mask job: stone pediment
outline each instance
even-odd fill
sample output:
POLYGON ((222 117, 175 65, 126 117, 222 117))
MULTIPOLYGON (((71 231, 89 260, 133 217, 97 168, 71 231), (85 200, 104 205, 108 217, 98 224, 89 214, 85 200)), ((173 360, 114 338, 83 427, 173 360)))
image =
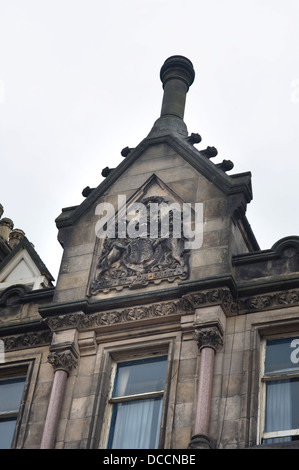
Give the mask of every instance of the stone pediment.
POLYGON ((56 222, 58 229, 72 225, 93 205, 104 195, 108 192, 111 186, 116 183, 121 176, 151 147, 156 145, 165 144, 179 155, 199 173, 210 181, 225 194, 229 195, 236 194, 242 194, 246 201, 250 202, 252 198, 251 173, 247 172, 239 174, 228 175, 215 164, 207 157, 206 152, 196 149, 188 137, 184 138, 176 135, 166 135, 162 137, 146 138, 134 149, 129 149, 128 153, 123 161, 114 169, 108 172, 106 178, 100 183, 98 187, 88 191, 86 199, 79 205, 70 207, 63 209, 62 213, 57 217, 56 222))
MULTIPOLYGON (((100 293, 107 293, 112 290, 135 289, 147 286, 150 284, 157 285, 164 282, 172 283, 176 280, 186 280, 189 275, 189 253, 183 219, 184 201, 156 176, 152 176, 124 205, 119 207, 106 222, 107 230, 104 237, 101 232, 101 238, 97 237, 96 248, 96 253, 92 268, 91 281, 89 288, 89 296, 95 296, 100 293), (112 227, 112 231, 109 232, 108 226, 112 227), (138 223, 136 216, 138 212, 138 223)), ((190 224, 194 223, 194 211, 190 211, 190 224)))

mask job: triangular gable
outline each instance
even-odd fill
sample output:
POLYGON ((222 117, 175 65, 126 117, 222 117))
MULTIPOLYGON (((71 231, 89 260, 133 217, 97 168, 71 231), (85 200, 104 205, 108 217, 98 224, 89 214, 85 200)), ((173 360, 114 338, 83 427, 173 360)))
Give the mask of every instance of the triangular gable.
POLYGON ((60 215, 56 220, 57 227, 62 228, 71 225, 92 205, 103 195, 109 190, 109 189, 124 173, 145 151, 150 146, 163 143, 167 144, 195 169, 219 188, 227 195, 240 193, 244 194, 245 201, 250 202, 252 198, 251 177, 251 173, 249 172, 229 176, 206 157, 204 152, 196 149, 187 139, 178 137, 173 135, 168 135, 163 137, 149 139, 149 138, 144 139, 136 148, 131 150, 127 157, 114 169, 98 187, 91 191, 88 196, 80 205, 64 209, 60 215))
POLYGON ((53 280, 51 275, 41 260, 33 247, 25 237, 11 252, 0 265, 0 290, 3 290, 13 285, 20 284, 28 286, 33 290, 34 290, 50 286, 53 280))
MULTIPOLYGON (((194 226, 195 209, 188 204, 189 223, 187 228, 186 218, 183 217, 185 202, 154 173, 128 200, 120 200, 117 208, 112 207, 112 211, 101 219, 99 226, 106 227, 97 238, 95 252, 91 272, 91 282, 89 288, 89 296, 93 298, 102 293, 108 293, 113 290, 119 291, 125 288, 134 289, 152 284, 158 285, 162 282, 171 283, 187 279, 189 274, 189 254, 188 237, 194 226), (145 210, 138 224, 138 235, 134 230, 134 211, 140 211, 140 207, 145 210), (132 219, 133 223, 132 233, 128 233, 132 219), (157 212, 151 212, 153 204, 157 212), (120 221, 122 226, 122 234, 120 234, 120 221), (169 208, 172 215, 169 217, 169 208), (167 221, 163 226, 163 220, 167 221)), ((108 211, 107 205, 103 205, 103 211, 108 211)))

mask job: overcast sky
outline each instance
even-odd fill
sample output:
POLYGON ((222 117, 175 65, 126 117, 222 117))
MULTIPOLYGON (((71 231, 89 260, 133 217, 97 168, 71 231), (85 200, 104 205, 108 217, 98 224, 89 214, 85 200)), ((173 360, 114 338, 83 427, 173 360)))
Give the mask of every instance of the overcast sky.
POLYGON ((4 207, 4 215, 14 221, 15 227, 23 230, 56 280, 63 250, 57 240, 56 218, 64 207, 80 204, 84 200, 81 192, 85 186, 96 187, 102 180, 101 171, 105 166, 114 167, 122 161, 121 151, 125 146, 135 147, 148 133, 160 113, 163 92, 159 76, 161 66, 168 57, 175 54, 186 55, 194 65, 196 77, 187 97, 185 119, 189 132, 198 132, 203 138, 197 149, 215 146, 219 154, 213 161, 232 160, 235 166, 231 173, 252 172, 254 198, 248 208, 247 216, 262 250, 269 248, 279 239, 291 235, 299 235, 298 195, 299 185, 299 0, 0 0, 0 169, 1 181, 0 202, 4 207))

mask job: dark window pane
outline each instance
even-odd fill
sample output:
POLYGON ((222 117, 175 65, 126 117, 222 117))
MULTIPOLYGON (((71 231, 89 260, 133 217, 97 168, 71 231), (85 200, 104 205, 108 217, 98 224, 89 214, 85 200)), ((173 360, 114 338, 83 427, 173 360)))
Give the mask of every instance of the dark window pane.
POLYGON ((143 393, 156 391, 164 389, 165 376, 167 363, 167 357, 141 361, 131 362, 119 364, 116 379, 116 385, 113 396, 123 396, 143 393))
MULTIPOLYGON (((159 436, 163 397, 159 396, 150 398, 143 397, 137 398, 130 397, 127 401, 118 402, 113 405, 110 433, 109 437, 108 448, 131 449, 152 449, 157 448, 159 436)), ((167 356, 151 359, 132 361, 118 364, 113 397, 119 397, 135 395, 164 390, 166 369, 167 367, 167 356)))
POLYGON ((289 370, 299 370, 299 337, 290 337, 288 338, 284 338, 272 340, 268 340, 266 347, 265 370, 265 374, 269 374, 278 373, 289 370))
POLYGON ((5 413, 15 411, 13 412, 17 412, 19 408, 24 388, 25 378, 21 378, 4 380, 0 380, 0 413, 5 413))
POLYGON ((16 418, 12 418, 14 419, 4 420, 0 420, 0 449, 9 449, 11 446, 12 441, 16 422, 16 418))

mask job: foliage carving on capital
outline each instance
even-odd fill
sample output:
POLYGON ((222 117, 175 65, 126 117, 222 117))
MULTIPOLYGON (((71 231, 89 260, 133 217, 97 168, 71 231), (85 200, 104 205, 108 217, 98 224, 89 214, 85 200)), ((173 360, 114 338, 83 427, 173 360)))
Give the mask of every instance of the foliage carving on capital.
POLYGON ((217 325, 213 326, 196 326, 193 334, 194 338, 197 342, 198 348, 200 350, 205 347, 209 347, 215 350, 219 349, 223 344, 223 336, 222 332, 217 325))
POLYGON ((58 370, 63 370, 68 373, 68 376, 73 368, 77 366, 77 357, 72 351, 68 350, 67 351, 63 351, 59 352, 55 351, 50 353, 48 356, 48 360, 49 364, 51 364, 54 369, 55 373, 58 370))

